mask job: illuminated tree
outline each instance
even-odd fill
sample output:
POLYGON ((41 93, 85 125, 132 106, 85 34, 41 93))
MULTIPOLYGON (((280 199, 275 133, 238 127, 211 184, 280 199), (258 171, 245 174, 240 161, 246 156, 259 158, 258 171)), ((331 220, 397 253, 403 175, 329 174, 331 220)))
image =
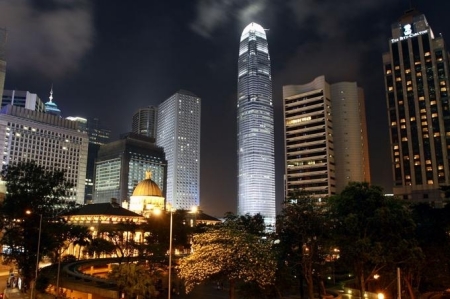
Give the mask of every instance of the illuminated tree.
POLYGON ((186 289, 188 293, 198 284, 212 277, 227 279, 230 287, 229 294, 230 299, 235 299, 235 286, 237 282, 247 283, 252 282, 256 283, 261 289, 274 284, 276 265, 276 260, 270 242, 250 233, 227 226, 223 226, 217 229, 211 229, 204 233, 194 235, 193 240, 193 253, 187 257, 181 259, 179 268, 180 270, 179 275, 184 280, 186 289))

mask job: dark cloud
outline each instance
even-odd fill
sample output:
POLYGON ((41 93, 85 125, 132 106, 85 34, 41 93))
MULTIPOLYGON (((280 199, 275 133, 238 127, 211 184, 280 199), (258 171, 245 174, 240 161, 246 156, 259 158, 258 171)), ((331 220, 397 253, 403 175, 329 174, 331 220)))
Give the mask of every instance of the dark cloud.
POLYGON ((248 0, 198 0, 196 7, 196 17, 191 24, 191 29, 202 36, 208 38, 212 37, 214 31, 229 24, 229 22, 239 22, 240 26, 243 27, 247 24, 253 21, 255 17, 261 18, 259 17, 268 11, 267 10, 269 4, 269 0, 256 0, 252 1, 248 0))
POLYGON ((7 52, 8 69, 17 72, 35 72, 50 78, 64 76, 77 69, 80 59, 91 49, 94 32, 91 7, 87 0, 73 1, 63 1, 59 0, 45 1, 46 6, 36 6, 33 1, 23 0, 2 0, 0 4, 0 27, 6 27, 8 31, 7 52))

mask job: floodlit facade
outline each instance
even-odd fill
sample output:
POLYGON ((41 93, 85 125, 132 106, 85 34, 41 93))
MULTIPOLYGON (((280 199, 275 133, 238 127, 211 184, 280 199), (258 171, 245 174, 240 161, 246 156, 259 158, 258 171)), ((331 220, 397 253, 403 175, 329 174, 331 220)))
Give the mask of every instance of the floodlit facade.
POLYGON ((151 171, 153 180, 164 194, 166 187, 167 162, 162 148, 155 145, 150 138, 133 133, 129 133, 120 137, 122 139, 100 146, 95 164, 94 197, 94 203, 104 203, 111 202, 111 198, 115 198, 120 205, 126 201, 129 202, 130 197, 138 183, 145 179, 146 172, 151 171))
POLYGON ((157 113, 158 109, 154 106, 149 106, 144 108, 138 109, 133 116, 132 123, 132 132, 138 134, 144 135, 155 139, 156 137, 157 117, 157 113))
POLYGON ((274 115, 272 99, 272 85, 270 59, 265 31, 261 26, 255 23, 250 23, 242 32, 240 42, 238 66, 237 133, 238 153, 238 214, 243 215, 248 213, 253 215, 259 213, 264 217, 266 225, 274 225, 276 214, 275 189, 274 131, 274 115))
POLYGON ((367 131, 363 90, 357 86, 356 82, 341 82, 329 85, 324 76, 316 77, 312 82, 302 85, 291 85, 283 87, 283 103, 285 138, 285 190, 286 196, 295 191, 308 191, 317 199, 335 194, 343 190, 350 181, 365 182, 370 182, 370 173, 367 131))
POLYGON ((88 138, 87 134, 77 130, 75 123, 50 114, 34 111, 20 107, 8 105, 1 110, 0 115, 0 151, 2 153, 2 163, 3 167, 11 163, 34 160, 39 165, 55 170, 64 170, 66 179, 75 185, 69 192, 69 199, 74 200, 80 204, 84 204, 85 179, 88 144, 88 138))
POLYGON ((330 85, 331 105, 335 162, 336 191, 339 193, 351 182, 371 182, 370 170, 369 151, 366 116, 364 92, 362 88, 358 86, 356 82, 338 82, 330 85))
POLYGON ((163 147, 168 164, 167 175, 167 181, 166 202, 170 204, 175 208, 189 210, 193 207, 200 205, 200 135, 201 113, 201 99, 194 94, 188 91, 180 90, 158 106, 158 115, 157 134, 156 141, 159 146, 163 147))
POLYGON ((392 165, 394 181, 393 193, 401 198, 414 202, 427 202, 438 205, 442 203, 442 195, 439 189, 443 185, 450 185, 449 155, 450 147, 449 66, 449 56, 442 35, 435 36, 424 15, 415 10, 410 10, 391 26, 392 36, 389 42, 389 51, 383 55, 387 105, 390 133, 392 165))
POLYGON ((38 94, 31 93, 27 91, 9 90, 4 90, 3 93, 1 105, 2 108, 8 105, 16 106, 25 108, 31 110, 41 112, 45 112, 45 108, 44 104, 41 99, 36 95, 38 94))
POLYGON ((285 186, 286 195, 297 190, 305 190, 317 197, 324 197, 336 193, 335 158, 333 142, 333 128, 331 112, 331 102, 330 87, 323 75, 306 84, 283 86, 284 127, 285 131, 285 186))

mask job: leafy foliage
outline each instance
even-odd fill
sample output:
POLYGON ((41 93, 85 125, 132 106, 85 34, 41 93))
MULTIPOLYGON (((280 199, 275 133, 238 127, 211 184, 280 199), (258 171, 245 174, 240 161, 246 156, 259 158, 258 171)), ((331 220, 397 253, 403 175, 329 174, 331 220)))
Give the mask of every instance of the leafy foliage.
POLYGON ((157 274, 148 270, 145 266, 132 263, 124 263, 126 264, 115 265, 112 270, 108 275, 108 278, 114 280, 118 286, 120 290, 124 292, 127 298, 155 298, 158 296, 159 292, 156 290, 155 285, 158 278, 157 274))
POLYGON ((3 179, 6 183, 7 193, 5 199, 0 205, 0 213, 2 218, 1 227, 3 231, 0 241, 7 249, 2 253, 5 263, 15 262, 27 284, 35 274, 34 268, 36 264, 39 230, 41 223, 40 258, 58 250, 63 245, 65 238, 55 231, 70 230, 74 227, 69 227, 61 221, 55 221, 59 215, 69 211, 76 207, 75 201, 68 200, 68 191, 73 185, 65 179, 64 172, 45 168, 32 162, 21 162, 7 166, 1 173, 3 179), (27 211, 32 213, 27 215, 27 211))
POLYGON ((276 267, 276 261, 270 242, 248 232, 227 226, 223 226, 219 228, 211 229, 204 233, 194 235, 193 240, 193 253, 180 261, 179 272, 180 277, 185 280, 186 291, 190 292, 194 286, 211 277, 218 277, 228 279, 231 289, 230 296, 234 296, 234 282, 256 282, 261 289, 273 284, 276 267))
MULTIPOLYGON (((308 291, 309 298, 314 298, 314 282, 315 278, 319 278, 321 271, 321 267, 331 251, 330 236, 330 226, 328 223, 327 207, 324 202, 320 202, 303 192, 298 191, 291 194, 284 208, 277 219, 277 231, 280 242, 277 247, 284 265, 288 267, 290 273, 294 276, 300 278, 299 284, 302 284, 302 277, 306 280, 308 291)), ((324 289, 321 293, 325 293, 324 289)))
POLYGON ((420 250, 414 237, 415 225, 410 210, 399 200, 393 197, 383 196, 381 188, 364 183, 353 183, 349 184, 340 194, 330 198, 330 209, 334 227, 335 241, 341 252, 341 256, 345 263, 352 264, 359 283, 360 291, 364 292, 369 279, 375 274, 379 273, 383 268, 416 263, 420 256, 420 250))

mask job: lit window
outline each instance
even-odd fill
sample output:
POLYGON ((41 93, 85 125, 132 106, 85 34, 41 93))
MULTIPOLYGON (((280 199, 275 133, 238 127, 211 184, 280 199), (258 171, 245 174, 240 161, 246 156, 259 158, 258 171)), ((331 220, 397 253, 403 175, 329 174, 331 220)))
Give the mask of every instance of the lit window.
POLYGON ((389 86, 388 89, 388 91, 393 91, 394 87, 393 89, 393 86, 389 86))
POLYGON ((398 70, 400 69, 400 66, 396 65, 398 66, 394 66, 396 67, 393 69, 398 70))
POLYGON ((416 119, 414 116, 410 118, 410 121, 415 121, 416 119))
POLYGON ((424 53, 424 56, 430 56, 430 52, 428 51, 424 53))
POLYGON ((401 77, 397 77, 396 80, 398 82, 402 81, 401 77))
POLYGON ((392 72, 389 68, 386 72, 386 74, 391 74, 392 72))
POLYGON ((414 154, 414 159, 416 160, 420 158, 420 156, 416 154, 415 156, 414 154))
POLYGON ((435 132, 433 136, 435 137, 439 137, 440 135, 439 131, 438 133, 437 131, 436 134, 435 132))
POLYGON ((392 123, 391 121, 391 126, 396 126, 397 124, 394 120, 392 123))
POLYGON ((429 180, 426 182, 430 185, 434 184, 433 183, 433 180, 429 180))
POLYGON ((408 141, 408 138, 406 137, 402 137, 402 139, 400 140, 404 141, 408 141))
POLYGON ((405 72, 407 74, 408 74, 412 71, 410 69, 406 69, 405 72))
POLYGON ((420 96, 419 99, 419 101, 421 101, 425 100, 424 96, 420 96))
POLYGON ((426 160, 426 164, 429 165, 431 164, 431 160, 426 160))
POLYGON ((406 123, 406 121, 403 117, 400 121, 402 123, 406 123))

